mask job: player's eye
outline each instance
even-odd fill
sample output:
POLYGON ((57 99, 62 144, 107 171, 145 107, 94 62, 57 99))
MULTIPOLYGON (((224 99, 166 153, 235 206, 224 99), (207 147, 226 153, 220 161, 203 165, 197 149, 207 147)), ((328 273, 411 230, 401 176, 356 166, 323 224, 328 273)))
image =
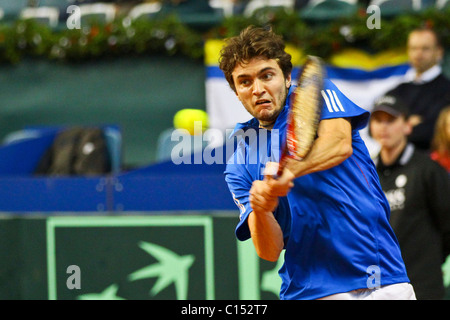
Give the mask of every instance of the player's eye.
POLYGON ((265 80, 271 80, 273 77, 274 76, 273 73, 266 73, 261 77, 265 80))
POLYGON ((245 86, 250 86, 251 82, 249 79, 243 79, 239 81, 239 84, 242 86, 247 87, 245 86))

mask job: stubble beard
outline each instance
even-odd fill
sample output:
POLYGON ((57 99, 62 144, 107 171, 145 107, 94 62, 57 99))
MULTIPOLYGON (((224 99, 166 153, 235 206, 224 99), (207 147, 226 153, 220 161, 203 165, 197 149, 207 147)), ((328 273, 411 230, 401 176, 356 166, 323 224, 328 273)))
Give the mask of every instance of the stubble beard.
POLYGON ((288 93, 288 89, 287 87, 284 93, 277 102, 277 109, 273 109, 269 111, 265 110, 259 111, 259 115, 255 114, 252 114, 260 123, 262 126, 266 126, 274 123, 285 106, 288 93))

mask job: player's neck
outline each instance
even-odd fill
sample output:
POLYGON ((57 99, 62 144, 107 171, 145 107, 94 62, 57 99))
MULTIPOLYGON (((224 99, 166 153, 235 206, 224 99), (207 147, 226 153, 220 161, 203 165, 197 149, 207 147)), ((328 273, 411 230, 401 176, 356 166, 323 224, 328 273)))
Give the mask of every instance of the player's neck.
POLYGON ((273 127, 275 123, 275 121, 271 122, 265 122, 259 121, 259 127, 262 128, 269 130, 271 130, 273 127))

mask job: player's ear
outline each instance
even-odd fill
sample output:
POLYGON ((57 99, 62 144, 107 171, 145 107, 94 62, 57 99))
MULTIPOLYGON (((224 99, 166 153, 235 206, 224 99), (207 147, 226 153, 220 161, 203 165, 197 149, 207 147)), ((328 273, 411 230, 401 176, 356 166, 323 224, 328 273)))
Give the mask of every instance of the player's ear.
POLYGON ((286 84, 286 88, 290 88, 291 84, 291 74, 290 74, 286 77, 285 82, 286 84))

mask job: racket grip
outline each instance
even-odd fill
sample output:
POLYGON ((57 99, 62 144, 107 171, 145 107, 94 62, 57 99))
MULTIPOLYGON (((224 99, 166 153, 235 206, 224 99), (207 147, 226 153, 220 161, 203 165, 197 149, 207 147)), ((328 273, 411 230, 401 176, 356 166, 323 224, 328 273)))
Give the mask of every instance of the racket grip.
POLYGON ((275 179, 279 178, 282 174, 287 161, 285 160, 288 158, 284 157, 280 162, 276 171, 276 175, 273 175, 275 179))
POLYGON ((280 176, 280 172, 282 173, 283 170, 282 169, 279 163, 273 162, 268 162, 264 170, 264 175, 267 176, 271 176, 275 178, 279 177, 280 176))

